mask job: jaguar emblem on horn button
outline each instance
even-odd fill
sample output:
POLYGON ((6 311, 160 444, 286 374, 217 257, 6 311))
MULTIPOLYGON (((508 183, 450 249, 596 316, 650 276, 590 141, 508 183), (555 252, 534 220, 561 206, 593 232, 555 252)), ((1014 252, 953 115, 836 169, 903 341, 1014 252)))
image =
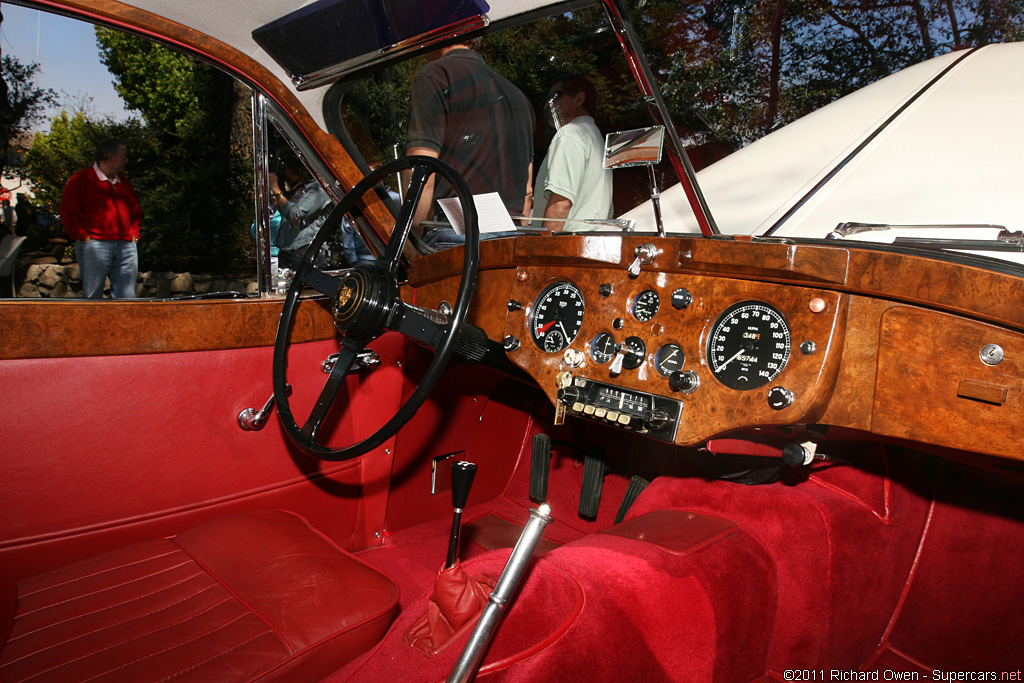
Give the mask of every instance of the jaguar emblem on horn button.
POLYGON ((337 294, 337 303, 338 307, 342 307, 346 305, 353 295, 353 288, 346 283, 337 294))

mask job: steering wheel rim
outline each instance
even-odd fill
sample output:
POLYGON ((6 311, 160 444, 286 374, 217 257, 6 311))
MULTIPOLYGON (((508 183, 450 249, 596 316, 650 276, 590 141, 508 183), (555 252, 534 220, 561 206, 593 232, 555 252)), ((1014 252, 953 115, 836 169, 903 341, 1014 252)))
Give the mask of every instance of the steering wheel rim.
POLYGON ((273 388, 280 420, 289 439, 305 452, 319 459, 334 462, 352 459, 373 450, 395 434, 416 412, 425 400, 453 354, 475 289, 479 257, 479 234, 478 219, 471 192, 463 179, 450 165, 433 157, 407 156, 383 165, 365 177, 348 192, 331 212, 304 254, 286 296, 276 335, 273 360, 273 388), (435 355, 416 389, 390 419, 373 434, 345 448, 335 449, 317 443, 318 433, 349 373, 356 355, 385 330, 395 330, 434 348, 435 355), (461 282, 452 313, 446 320, 439 313, 414 307, 401 301, 397 275, 404 247, 411 233, 414 214, 428 179, 435 172, 450 182, 461 205, 464 217, 466 238, 461 282), (307 284, 330 298, 336 326, 342 334, 339 356, 317 401, 303 427, 299 427, 289 404, 286 377, 287 359, 291 333, 302 289, 307 284), (341 226, 344 217, 367 191, 390 174, 412 169, 409 189, 384 252, 376 263, 349 269, 339 278, 313 267, 314 259, 329 236, 341 226))

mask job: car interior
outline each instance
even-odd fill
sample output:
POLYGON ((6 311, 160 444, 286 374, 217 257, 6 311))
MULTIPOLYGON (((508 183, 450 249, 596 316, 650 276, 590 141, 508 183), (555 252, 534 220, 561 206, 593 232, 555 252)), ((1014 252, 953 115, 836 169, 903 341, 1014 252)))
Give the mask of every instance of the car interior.
MULTIPOLYGON (((439 28, 389 2, 167 2, 163 0, 41 0, 16 4, 146 36, 211 64, 251 89, 254 295, 90 300, 0 299, 4 464, 0 491, 0 681, 682 681, 1019 680, 1024 650, 1024 306, 1024 268, 979 254, 850 241, 733 234, 717 223, 695 173, 728 152, 711 128, 675 124, 656 84, 671 70, 644 53, 644 41, 659 38, 684 53, 685 22, 666 17, 670 3, 459 2, 439 28), (436 47, 461 41, 466 33, 483 37, 482 55, 537 104, 566 63, 589 69, 605 97, 602 131, 662 131, 658 159, 614 169, 616 216, 643 214, 654 227, 551 234, 520 223, 512 236, 477 207, 467 181, 448 163, 403 153, 410 81, 436 47), (268 173, 301 162, 334 205, 296 269, 271 271, 268 173), (413 216, 432 173, 447 181, 464 221, 465 245, 435 250, 420 237, 413 216), (339 260, 342 224, 354 225, 377 261, 356 267, 339 260), (657 195, 669 186, 683 192, 688 230, 674 210, 661 213, 657 195), (551 55, 547 73, 528 72, 534 54, 551 55), (654 29, 630 18, 649 10, 659 17, 654 29)), ((537 164, 550 138, 538 104, 537 164)))

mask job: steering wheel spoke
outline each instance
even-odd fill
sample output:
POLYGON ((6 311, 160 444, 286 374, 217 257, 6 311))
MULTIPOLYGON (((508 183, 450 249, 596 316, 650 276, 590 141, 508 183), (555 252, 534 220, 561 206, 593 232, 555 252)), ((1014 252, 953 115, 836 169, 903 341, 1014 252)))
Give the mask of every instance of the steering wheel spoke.
POLYGON ((364 178, 338 203, 308 247, 285 299, 275 340, 273 376, 275 396, 282 425, 289 438, 304 451, 322 460, 339 461, 357 457, 381 445, 409 421, 423 403, 453 354, 474 292, 479 258, 479 233, 477 216, 471 193, 462 178, 447 164, 431 157, 417 156, 404 158, 383 165, 364 178), (373 434, 348 447, 335 449, 318 443, 318 436, 353 367, 357 354, 385 329, 394 330, 434 349, 435 355, 416 388, 392 417, 373 434), (410 233, 417 207, 432 173, 439 173, 451 185, 462 206, 466 229, 462 278, 451 316, 445 316, 437 312, 409 305, 402 300, 398 275, 400 260, 410 233), (343 218, 363 195, 390 175, 408 169, 412 169, 410 188, 384 252, 376 263, 353 268, 336 277, 314 268, 313 259, 330 235, 340 228, 343 218), (330 298, 336 327, 343 332, 342 349, 310 414, 301 428, 293 416, 286 392, 286 369, 291 332, 304 286, 309 286, 330 298))
POLYGON ((447 331, 449 326, 449 319, 439 312, 407 304, 402 301, 399 314, 395 322, 388 326, 394 330, 427 345, 432 348, 436 348, 447 331))
POLYGON ((396 219, 396 224, 392 232, 384 253, 379 261, 380 265, 393 274, 397 273, 404 246, 412 229, 416 211, 429 178, 432 173, 429 169, 417 166, 412 169, 409 186, 405 197, 396 219))
POLYGON ((326 382, 314 406, 301 431, 313 444, 317 444, 317 436, 329 411, 333 405, 358 354, 362 349, 362 344, 357 344, 358 348, 351 349, 344 343, 339 352, 326 382))
POLYGON ((341 279, 315 268, 311 268, 308 272, 302 274, 301 282, 306 285, 313 288, 326 296, 333 298, 341 286, 341 279))

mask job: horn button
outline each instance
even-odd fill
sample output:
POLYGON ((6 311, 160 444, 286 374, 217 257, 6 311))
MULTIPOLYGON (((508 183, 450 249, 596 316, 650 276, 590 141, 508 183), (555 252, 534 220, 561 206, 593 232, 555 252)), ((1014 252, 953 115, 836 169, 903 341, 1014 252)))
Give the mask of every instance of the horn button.
POLYGON ((333 300, 335 326, 347 335, 359 339, 368 339, 375 336, 384 328, 398 299, 397 283, 390 277, 386 271, 374 265, 356 267, 343 280, 333 300))

